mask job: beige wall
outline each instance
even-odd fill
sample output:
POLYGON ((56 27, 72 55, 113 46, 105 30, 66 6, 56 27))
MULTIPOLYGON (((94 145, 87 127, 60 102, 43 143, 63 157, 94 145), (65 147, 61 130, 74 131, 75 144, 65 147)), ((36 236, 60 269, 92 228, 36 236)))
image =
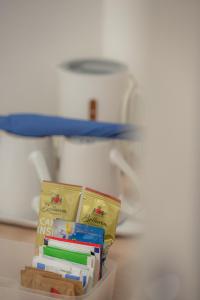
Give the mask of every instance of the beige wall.
POLYGON ((198 299, 196 292, 198 284, 197 269, 199 257, 196 252, 197 242, 197 234, 196 230, 198 214, 198 208, 197 162, 197 120, 196 115, 198 96, 197 70, 198 58, 198 37, 197 30, 199 26, 198 15, 198 1, 176 0, 163 1, 151 0, 148 6, 149 15, 147 59, 146 64, 146 75, 144 95, 146 106, 146 129, 144 173, 144 199, 147 212, 147 232, 144 240, 145 246, 144 267, 147 274, 153 274, 162 267, 167 271, 176 271, 181 283, 181 290, 179 296, 175 299, 198 299))
POLYGON ((64 60, 78 57, 99 56, 101 53, 101 26, 102 0, 61 0, 57 1, 53 0, 0 0, 0 107, 0 113, 8 113, 18 111, 24 112, 28 111, 46 113, 54 113, 56 109, 57 94, 56 89, 56 76, 55 69, 58 64, 64 60))
MULTIPOLYGON (((103 46, 104 54, 124 61, 129 64, 131 70, 139 82, 139 99, 142 103, 142 122, 145 126, 145 137, 143 147, 145 152, 142 160, 143 168, 143 199, 146 210, 146 232, 143 240, 144 252, 141 262, 145 274, 151 275, 163 267, 172 271, 176 271, 182 285, 180 295, 175 299, 195 299, 197 288, 197 263, 199 258, 196 251, 197 241, 196 231, 198 215, 197 211, 198 207, 197 162, 197 108, 198 84, 197 80, 198 48, 198 35, 197 30, 199 26, 198 16, 199 6, 198 0, 118 0, 105 0, 104 13, 105 21, 104 25, 103 46)), ((138 120, 138 109, 132 106, 131 115, 133 122, 138 120)), ((141 281, 143 292, 148 282, 141 281)))

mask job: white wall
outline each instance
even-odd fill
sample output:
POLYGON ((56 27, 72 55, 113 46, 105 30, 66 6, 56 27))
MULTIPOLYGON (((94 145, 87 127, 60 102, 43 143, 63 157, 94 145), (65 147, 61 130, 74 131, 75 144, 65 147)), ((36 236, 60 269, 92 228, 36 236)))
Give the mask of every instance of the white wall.
POLYGON ((61 61, 82 56, 99 56, 101 53, 102 43, 101 39, 102 13, 102 0, 61 0, 57 1, 53 0, 0 0, 0 113, 23 112, 29 111, 30 112, 54 113, 56 109, 57 94, 56 89, 56 77, 55 68, 61 61))
POLYGON ((142 115, 143 98, 142 94, 143 90, 143 80, 145 69, 144 60, 146 45, 146 0, 104 0, 103 27, 103 56, 110 57, 123 62, 127 64, 131 72, 137 80, 139 88, 138 89, 138 96, 130 106, 129 119, 135 123, 141 123, 142 121, 141 115, 142 115))
POLYGON ((145 17, 145 2, 142 0, 104 0, 104 12, 103 16, 104 20, 103 25, 103 51, 104 55, 110 57, 121 60, 128 64, 130 69, 135 75, 138 80, 142 77, 143 68, 142 63, 145 50, 145 38, 144 33, 146 20, 145 17))

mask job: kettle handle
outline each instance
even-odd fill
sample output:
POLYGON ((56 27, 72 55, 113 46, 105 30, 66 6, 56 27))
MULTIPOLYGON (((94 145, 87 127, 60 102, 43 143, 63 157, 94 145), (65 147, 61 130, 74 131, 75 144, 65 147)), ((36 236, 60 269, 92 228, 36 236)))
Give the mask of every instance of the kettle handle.
MULTIPOLYGON (((45 180, 51 181, 51 176, 45 160, 44 156, 41 151, 37 151, 39 150, 31 152, 28 158, 29 160, 33 165, 34 166, 37 173, 38 177, 40 181, 45 180)), ((40 199, 39 196, 35 196, 32 200, 32 208, 38 215, 39 213, 39 203, 40 199)))
POLYGON ((115 148, 112 148, 110 152, 110 160, 112 164, 116 166, 129 177, 134 185, 137 189, 138 190, 140 190, 140 185, 138 177, 134 170, 132 169, 123 157, 119 150, 115 148))
POLYGON ((133 100, 135 95, 136 95, 136 91, 137 85, 136 81, 133 75, 131 73, 129 76, 129 80, 128 87, 126 91, 122 102, 121 113, 121 122, 124 123, 128 123, 128 119, 129 105, 130 101, 133 100))
POLYGON ((51 176, 45 160, 44 156, 41 151, 39 151, 38 150, 30 153, 29 157, 29 161, 34 165, 35 169, 40 180, 40 181, 45 180, 51 181, 51 176))
MULTIPOLYGON (((132 183, 139 193, 140 191, 140 184, 138 176, 135 172, 129 165, 123 157, 119 150, 115 148, 113 148, 110 152, 110 159, 111 163, 117 167, 123 172, 124 172, 127 177, 129 177, 132 183)), ((121 199, 121 210, 119 218, 118 227, 122 226, 126 221, 127 220, 134 216, 138 215, 143 209, 140 204, 139 206, 135 203, 136 204, 131 203, 124 197, 123 192, 120 196, 119 194, 119 199, 121 199)))

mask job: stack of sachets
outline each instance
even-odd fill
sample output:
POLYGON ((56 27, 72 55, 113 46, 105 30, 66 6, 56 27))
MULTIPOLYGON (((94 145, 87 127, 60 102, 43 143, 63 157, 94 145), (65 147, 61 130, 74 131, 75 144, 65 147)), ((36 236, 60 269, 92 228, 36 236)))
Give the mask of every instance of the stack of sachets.
POLYGON ((101 277, 102 273, 102 253, 104 241, 104 229, 83 224, 68 222, 61 219, 55 219, 53 223, 53 235, 49 236, 45 236, 43 245, 39 247, 39 254, 33 258, 33 267, 40 269, 54 272, 60 274, 65 278, 81 281, 83 288, 89 288, 95 284, 101 277))
POLYGON ((78 186, 48 182, 44 181, 42 185, 39 220, 37 234, 37 248, 36 255, 33 257, 32 268, 27 269, 32 271, 32 285, 26 286, 25 281, 27 270, 22 270, 23 274, 21 282, 23 286, 34 288, 36 279, 34 277, 44 277, 43 281, 47 282, 48 274, 54 274, 59 277, 49 281, 48 287, 44 284, 36 287, 37 289, 67 295, 69 294, 80 295, 94 286, 99 279, 101 279, 108 250, 115 238, 115 233, 120 207, 120 201, 113 197, 85 188, 78 186), (36 273, 41 271, 43 275, 39 274, 36 273), (53 282, 56 283, 54 287, 53 282), (57 283, 61 280, 60 284, 57 283))

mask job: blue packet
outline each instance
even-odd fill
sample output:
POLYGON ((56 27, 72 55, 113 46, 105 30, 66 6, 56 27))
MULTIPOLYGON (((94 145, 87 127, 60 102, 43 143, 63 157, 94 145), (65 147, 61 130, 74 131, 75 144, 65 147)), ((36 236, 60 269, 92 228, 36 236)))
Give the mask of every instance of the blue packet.
POLYGON ((104 235, 105 231, 104 228, 92 226, 85 224, 78 223, 74 222, 68 222, 62 219, 55 219, 53 223, 53 236, 61 238, 63 238, 71 240, 76 240, 82 242, 92 243, 104 245, 104 235))
POLYGON ((93 234, 89 233, 85 233, 77 232, 71 235, 68 236, 69 240, 76 240, 82 242, 92 243, 99 244, 103 244, 103 237, 93 234))

